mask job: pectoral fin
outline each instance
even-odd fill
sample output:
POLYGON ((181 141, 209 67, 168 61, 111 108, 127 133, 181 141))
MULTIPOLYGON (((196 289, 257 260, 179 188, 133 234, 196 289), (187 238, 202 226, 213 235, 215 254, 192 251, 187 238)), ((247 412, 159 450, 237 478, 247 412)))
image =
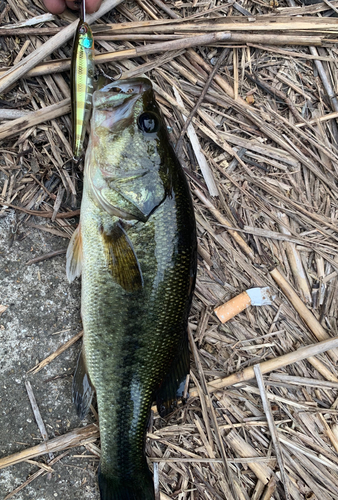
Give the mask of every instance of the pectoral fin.
POLYGON ((73 381, 73 401, 76 407, 77 413, 81 420, 86 416, 89 410, 92 399, 95 391, 94 387, 91 382, 87 371, 83 349, 82 349, 79 356, 77 365, 73 381))
POLYGON ((66 255, 66 274, 69 282, 71 283, 75 278, 80 276, 82 271, 82 244, 81 227, 80 223, 77 228, 73 234, 70 240, 66 255))
POLYGON ((186 379, 190 369, 190 358, 187 335, 185 335, 183 339, 182 344, 175 358, 156 395, 156 400, 158 411, 161 417, 163 417, 170 413, 176 408, 178 398, 182 398, 186 379))
POLYGON ((136 255, 132 245, 125 231, 119 222, 118 222, 108 234, 103 231, 104 244, 106 252, 107 263, 110 271, 115 281, 128 292, 133 292, 138 290, 143 287, 143 279, 141 269, 136 255))

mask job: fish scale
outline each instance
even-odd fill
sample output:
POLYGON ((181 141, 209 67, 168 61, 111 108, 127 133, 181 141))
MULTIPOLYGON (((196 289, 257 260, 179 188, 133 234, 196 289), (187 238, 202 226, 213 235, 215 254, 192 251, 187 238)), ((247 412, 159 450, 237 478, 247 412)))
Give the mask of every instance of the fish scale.
MULTIPOLYGON (((81 367, 81 357, 74 379, 74 399, 81 417, 90 404, 91 393, 84 375, 85 370, 97 395, 101 442, 99 480, 101 500, 154 500, 154 491, 144 452, 146 431, 152 402, 156 400, 160 414, 165 415, 173 409, 179 388, 189 371, 187 324, 196 274, 196 231, 191 197, 185 176, 169 143, 165 127, 149 81, 145 78, 116 82, 95 93, 91 133, 84 168, 84 188, 79 229, 70 243, 70 248, 77 248, 76 239, 81 241, 82 290, 81 307, 84 331, 83 356, 86 366, 84 371, 81 367), (153 132, 147 133, 152 119, 157 127, 153 132)), ((67 273, 72 279, 77 272, 72 273, 72 251, 67 252, 67 273)))

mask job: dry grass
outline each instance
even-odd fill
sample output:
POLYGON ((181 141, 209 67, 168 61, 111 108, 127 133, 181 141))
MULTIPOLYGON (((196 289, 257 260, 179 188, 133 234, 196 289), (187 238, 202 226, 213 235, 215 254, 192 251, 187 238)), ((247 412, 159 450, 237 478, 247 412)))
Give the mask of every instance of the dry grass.
MULTIPOLYGON (((96 15, 95 31, 98 68, 113 76, 129 77, 145 73, 153 81, 157 97, 168 123, 173 144, 177 143, 187 116, 190 123, 179 152, 194 198, 198 230, 199 260, 197 285, 190 318, 192 363, 190 399, 164 422, 154 413, 147 443, 149 462, 157 462, 162 497, 183 500, 234 498, 234 500, 303 499, 334 500, 338 490, 338 397, 337 342, 326 340, 338 336, 338 202, 337 58, 337 19, 326 16, 331 6, 337 11, 338 0, 303 7, 258 0, 246 0, 241 4, 220 0, 163 2, 159 0, 107 1, 103 5, 118 5, 112 13, 96 15), (213 313, 214 308, 251 286, 270 286, 278 296, 272 306, 249 308, 222 326, 213 313), (213 79, 207 78, 221 54, 224 60, 213 79), (204 90, 204 96, 196 109, 195 105, 204 90)), ((0 92, 1 171, 6 175, 0 193, 0 217, 14 204, 21 208, 17 215, 18 227, 34 223, 34 215, 50 218, 45 230, 69 239, 74 228, 67 218, 74 216, 81 200, 81 176, 70 166, 69 67, 73 13, 28 27, 22 22, 44 13, 39 0, 10 0, 0 14, 0 25, 13 24, 9 29, 0 29, 2 37, 0 92)), ((97 428, 91 427, 42 444, 15 457, 2 458, 2 466, 36 457, 47 450, 56 453, 82 442, 90 456, 99 456, 97 428)), ((34 477, 49 472, 40 463, 34 477)))

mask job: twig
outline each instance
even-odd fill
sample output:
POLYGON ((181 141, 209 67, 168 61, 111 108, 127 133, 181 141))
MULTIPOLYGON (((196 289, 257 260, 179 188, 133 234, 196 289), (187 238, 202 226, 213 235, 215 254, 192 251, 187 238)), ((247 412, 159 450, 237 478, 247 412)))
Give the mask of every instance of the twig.
MULTIPOLYGON (((34 415, 36 421, 41 434, 44 441, 46 442, 49 440, 48 435, 37 404, 32 388, 30 382, 26 380, 25 383, 26 388, 27 392, 31 405, 34 415)), ((50 451, 49 455, 49 459, 53 461, 54 455, 50 451)))
POLYGON ((42 255, 32 259, 26 262, 26 265, 30 265, 55 257, 55 256, 62 255, 66 253, 67 249, 62 249, 60 250, 54 251, 47 254, 42 255))
POLYGON ((190 124, 205 96, 209 88, 214 77, 217 73, 221 66, 225 58, 229 51, 229 49, 225 48, 219 57, 217 62, 212 71, 209 75, 204 87, 194 107, 187 118, 184 117, 185 123, 180 133, 176 146, 176 152, 179 157, 182 146, 184 134, 185 134, 190 124))
POLYGON ((58 356, 64 352, 71 346, 80 339, 83 335, 83 331, 81 331, 70 339, 64 344, 61 346, 53 353, 39 363, 28 371, 28 373, 32 373, 35 374, 39 372, 40 370, 46 366, 58 356))

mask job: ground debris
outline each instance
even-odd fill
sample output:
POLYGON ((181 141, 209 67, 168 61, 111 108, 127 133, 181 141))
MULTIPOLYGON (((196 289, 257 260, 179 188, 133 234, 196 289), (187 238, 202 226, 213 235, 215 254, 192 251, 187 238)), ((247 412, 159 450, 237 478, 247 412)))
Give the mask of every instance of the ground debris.
MULTIPOLYGON (((192 500, 203 499, 308 499, 335 500, 338 489, 338 256, 338 182, 337 20, 330 16, 337 11, 338 0, 299 7, 290 1, 280 3, 252 0, 225 3, 221 0, 163 2, 159 0, 105 0, 114 10, 107 9, 93 24, 97 67, 110 76, 126 78, 144 74, 151 79, 173 143, 177 147, 194 199, 198 233, 198 273, 196 291, 189 321, 192 357, 190 398, 163 421, 153 408, 146 448, 150 464, 155 463, 162 499, 192 500), (222 326, 213 310, 251 287, 269 287, 276 298, 271 305, 249 307, 222 326)), ((45 18, 41 0, 0 1, 0 218, 9 236, 3 244, 17 248, 30 231, 64 243, 76 229, 81 201, 82 173, 71 164, 69 70, 74 12, 45 18), (24 71, 22 61, 29 57, 37 61, 24 71)), ((18 477, 12 492, 6 491, 2 498, 9 498, 21 492, 25 500, 37 495, 38 478, 62 465, 72 447, 80 446, 68 466, 81 468, 90 461, 94 475, 100 451, 98 426, 91 423, 52 438, 48 424, 43 433, 45 441, 13 453, 0 432, 1 451, 0 468, 23 462, 34 470, 30 478, 18 477), (46 466, 42 454, 55 453, 46 466)), ((38 370, 48 370, 49 379, 61 385, 71 371, 57 376, 52 367, 82 335, 74 334, 55 343, 32 370, 31 385, 38 370)), ((39 269, 53 257, 64 253, 64 246, 32 254, 25 269, 39 269)), ((0 297, 1 335, 12 304, 0 297)), ((81 498, 98 499, 98 490, 85 492, 81 498)), ((96 421, 95 407, 91 417, 96 421)))

